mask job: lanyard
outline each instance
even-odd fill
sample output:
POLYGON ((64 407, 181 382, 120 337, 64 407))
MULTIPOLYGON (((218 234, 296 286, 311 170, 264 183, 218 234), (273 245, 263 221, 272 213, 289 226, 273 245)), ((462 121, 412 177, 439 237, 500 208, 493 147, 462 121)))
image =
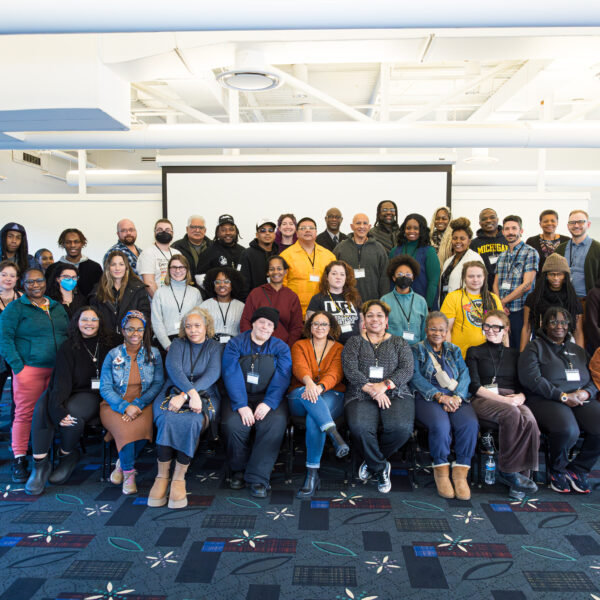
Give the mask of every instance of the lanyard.
POLYGON ((217 300, 217 306, 220 312, 222 319, 223 323, 223 327, 225 330, 226 326, 226 322, 229 310, 231 306, 232 301, 228 302, 228 306, 224 316, 223 312, 220 306, 221 303, 217 300))
POLYGON ((313 272, 314 270, 314 266, 316 258, 316 244, 314 248, 313 247, 312 260, 311 259, 308 253, 303 249, 312 267, 313 272))
POLYGON ((354 243, 355 245, 357 250, 358 260, 358 267, 360 270, 361 266, 361 262, 362 252, 364 248, 364 244, 360 244, 360 245, 355 242, 354 243))
POLYGON ((192 361, 193 347, 192 343, 188 341, 188 344, 190 352, 190 374, 189 378, 192 383, 194 382, 194 370, 196 366, 206 347, 206 339, 201 345, 200 351, 198 353, 195 360, 192 361))
POLYGON ((409 311, 407 315, 397 297, 395 292, 393 292, 393 295, 408 324, 409 328, 410 326, 410 319, 415 296, 414 292, 411 300, 409 311))
POLYGON ((317 358, 316 348, 315 347, 313 339, 311 337, 311 342, 313 349, 314 355, 317 362, 318 371, 320 374, 321 370, 320 366, 326 352, 328 344, 328 340, 326 340, 326 342, 322 352, 321 355, 320 359, 317 358))
POLYGON ((487 347, 491 362, 494 370, 494 374, 491 382, 492 384, 496 384, 496 380, 498 371, 501 365, 503 356, 504 346, 501 345, 500 352, 500 357, 497 367, 491 351, 489 345, 487 347))
POLYGON ((261 287, 262 290, 270 306, 272 306, 272 304, 271 300, 264 287, 261 287))
POLYGON ((507 269, 507 273, 510 275, 512 271, 514 265, 520 253, 520 252, 524 246, 524 245, 520 247, 507 269))
MULTIPOLYGON (((159 251, 165 259, 165 260, 169 260, 167 257, 156 243, 154 245, 159 251)), ((169 249, 169 258, 173 257, 172 256, 172 253, 170 247, 169 249)))
POLYGON ((186 283, 184 290, 183 299, 182 297, 181 306, 178 302, 174 291, 172 285, 169 285, 169 286, 171 290, 177 307, 179 316, 181 317, 181 312, 183 307, 188 285, 186 283))
POLYGON ((251 367, 250 365, 251 372, 254 372, 254 366, 257 359, 259 355, 263 353, 263 349, 267 346, 270 340, 261 346, 257 344, 256 345, 252 339, 250 340, 251 350, 251 367))
POLYGON ((365 330, 365 334, 374 354, 375 358, 375 365, 377 368, 378 364, 378 353, 379 349, 385 338, 385 334, 381 341, 377 344, 376 345, 372 343, 369 337, 367 332, 365 330))
POLYGON ((342 308, 332 296, 330 292, 328 290, 328 295, 332 303, 333 303, 340 315, 344 315, 344 312, 342 308))

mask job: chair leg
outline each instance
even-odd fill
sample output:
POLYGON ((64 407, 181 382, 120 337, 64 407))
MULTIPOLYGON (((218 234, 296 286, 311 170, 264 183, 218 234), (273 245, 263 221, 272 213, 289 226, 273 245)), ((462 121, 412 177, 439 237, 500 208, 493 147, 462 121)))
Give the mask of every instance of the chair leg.
POLYGON ((285 474, 286 482, 290 483, 292 479, 293 466, 294 456, 294 424, 289 424, 286 430, 287 442, 287 454, 285 464, 285 474))

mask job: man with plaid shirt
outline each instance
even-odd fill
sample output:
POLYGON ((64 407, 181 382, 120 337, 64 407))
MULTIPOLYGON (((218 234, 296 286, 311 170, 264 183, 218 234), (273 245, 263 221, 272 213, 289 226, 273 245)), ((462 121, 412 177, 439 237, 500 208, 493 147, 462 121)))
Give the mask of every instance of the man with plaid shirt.
POLYGON ((519 348, 521 332, 523 325, 523 314, 526 298, 533 288, 539 263, 539 255, 534 248, 524 243, 521 239, 523 232, 521 217, 514 215, 509 215, 503 219, 503 233, 509 248, 499 256, 497 264, 493 288, 494 293, 500 297, 504 309, 510 320, 510 333, 509 340, 511 348, 519 348))

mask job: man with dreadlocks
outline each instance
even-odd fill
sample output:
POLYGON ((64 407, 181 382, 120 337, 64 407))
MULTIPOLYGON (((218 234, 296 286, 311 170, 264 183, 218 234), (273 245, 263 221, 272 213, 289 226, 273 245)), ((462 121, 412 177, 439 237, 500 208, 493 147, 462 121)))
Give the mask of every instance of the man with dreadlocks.
POLYGON ((570 334, 574 336, 575 343, 584 348, 583 319, 583 308, 571 281, 571 272, 567 260, 562 256, 555 253, 546 258, 539 278, 533 291, 527 298, 524 309, 524 323, 521 334, 520 351, 522 352, 530 341, 532 333, 536 332, 541 327, 543 315, 550 306, 559 306, 565 309, 570 315, 570 334))
POLYGON ((440 310, 449 318, 448 341, 460 347, 464 359, 469 347, 482 344, 485 340, 481 327, 486 313, 493 310, 502 309, 502 304, 499 298, 488 290, 488 274, 484 264, 478 261, 469 261, 463 265, 460 289, 450 292, 446 297, 440 310))
POLYGON ((15 263, 18 267, 21 274, 28 268, 39 266, 36 260, 28 252, 28 244, 27 235, 24 227, 20 224, 13 222, 8 222, 0 231, 0 260, 9 260, 15 263))
POLYGON ((396 203, 390 200, 384 200, 378 204, 375 223, 369 232, 369 236, 383 245, 388 254, 395 245, 399 229, 397 218, 398 213, 396 203))

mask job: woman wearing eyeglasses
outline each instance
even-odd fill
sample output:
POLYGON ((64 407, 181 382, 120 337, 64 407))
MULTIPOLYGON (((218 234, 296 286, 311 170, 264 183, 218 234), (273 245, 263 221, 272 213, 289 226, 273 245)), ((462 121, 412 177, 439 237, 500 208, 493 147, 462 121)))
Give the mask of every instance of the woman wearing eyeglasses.
POLYGON ((148 321, 151 312, 147 286, 139 279, 132 269, 126 255, 121 251, 116 250, 109 253, 104 266, 104 271, 98 284, 95 288, 90 298, 90 304, 96 308, 102 314, 105 325, 109 332, 121 335, 120 324, 127 312, 134 310, 142 312, 148 321))
POLYGON ((215 331, 215 337, 220 343, 225 344, 233 337, 237 336, 240 332, 240 322, 244 306, 241 297, 243 289, 243 281, 239 272, 229 267, 209 269, 204 280, 204 288, 208 299, 203 302, 200 307, 207 310, 213 319, 215 331))
POLYGON ((153 438, 153 421, 152 404, 163 383, 163 366, 158 350, 151 346, 151 327, 147 323, 145 315, 139 311, 130 311, 124 317, 121 323, 124 343, 110 351, 103 364, 101 372, 100 393, 104 401, 100 406, 100 417, 103 425, 115 440, 119 456, 115 468, 110 476, 110 481, 116 485, 122 485, 123 494, 137 494, 135 461, 147 441, 153 438))
POLYGON ((330 437, 338 459, 348 454, 349 448, 337 430, 335 421, 343 412, 344 387, 341 357, 343 346, 336 341, 340 334, 340 327, 336 320, 328 311, 315 311, 307 318, 304 328, 304 338, 295 343, 291 351, 293 376, 288 393, 289 406, 292 415, 306 417, 306 464, 307 472, 304 484, 295 497, 302 498, 311 497, 319 487, 319 469, 326 436, 330 437))
POLYGON ((29 476, 26 455, 28 447, 33 413, 35 404, 42 393, 48 386, 58 349, 66 337, 68 322, 67 314, 61 304, 44 295, 46 284, 43 272, 38 268, 29 268, 23 274, 22 279, 23 295, 9 304, 0 314, 0 353, 13 371, 13 395, 15 407, 14 419, 12 425, 12 447, 14 458, 12 469, 13 482, 24 483, 29 476))
POLYGON ((32 425, 33 470, 25 486, 26 494, 37 495, 43 493, 46 482, 61 484, 68 480, 80 459, 80 453, 77 448, 86 424, 97 418, 101 399, 99 389, 101 366, 107 354, 114 345, 114 337, 105 330, 99 313, 91 306, 83 306, 75 313, 68 326, 67 339, 59 348, 56 359, 56 364, 47 393, 41 395, 35 406, 32 425), (51 465, 47 456, 57 429, 60 433, 59 464, 50 475, 51 465))
POLYGON ((60 262, 57 266, 54 271, 52 280, 48 289, 48 296, 62 305, 66 312, 69 319, 83 306, 87 305, 87 299, 85 295, 81 294, 78 288, 78 269, 75 265, 60 262))
POLYGON ((598 391, 588 368, 588 357, 584 349, 569 340, 570 315, 562 306, 548 308, 544 315, 541 328, 536 333, 536 338, 529 343, 519 357, 518 368, 519 380, 526 393, 528 406, 535 417, 541 431, 547 435, 549 447, 550 488, 559 493, 568 493, 572 489, 580 493, 590 493, 591 489, 588 477, 600 454, 600 404, 596 399, 598 391), (570 454, 581 434, 584 438, 584 442, 574 459, 570 460, 570 454))
POLYGON ((152 300, 152 308, 151 313, 152 327, 156 338, 164 350, 168 350, 173 340, 179 336, 182 316, 194 307, 202 303, 202 298, 198 289, 192 286, 193 281, 188 261, 182 254, 175 254, 170 258, 163 286, 156 291, 152 300))
POLYGON ((466 352, 466 363, 469 369, 471 381, 469 388, 472 395, 471 404, 480 419, 498 424, 499 446, 497 480, 510 487, 511 492, 531 494, 537 492, 537 486, 526 474, 538 470, 539 432, 536 420, 529 407, 524 404, 526 398, 518 379, 519 350, 505 346, 509 336, 510 322, 503 310, 494 310, 487 313, 483 319, 482 330, 486 340, 483 344, 472 346, 466 352))

